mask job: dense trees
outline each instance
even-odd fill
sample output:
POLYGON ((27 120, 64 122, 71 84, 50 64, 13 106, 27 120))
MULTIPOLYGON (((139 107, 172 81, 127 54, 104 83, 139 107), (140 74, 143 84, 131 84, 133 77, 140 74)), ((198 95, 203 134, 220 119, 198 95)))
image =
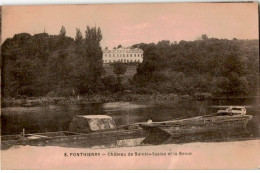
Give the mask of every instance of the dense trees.
POLYGON ((193 41, 180 41, 179 44, 164 40, 157 43, 145 44, 143 43, 132 46, 134 47, 138 47, 144 50, 144 62, 138 66, 137 73, 134 77, 134 80, 137 87, 159 92, 174 93, 181 93, 192 94, 198 92, 209 92, 216 96, 243 96, 254 95, 257 93, 258 85, 259 68, 258 51, 258 40, 239 40, 235 39, 231 40, 223 39, 209 38, 205 35, 201 35, 201 39, 193 41))
POLYGON ((210 38, 203 34, 198 40, 190 41, 171 42, 166 40, 159 41, 157 44, 153 43, 147 44, 142 43, 131 46, 141 48, 144 52, 144 62, 138 65, 137 72, 133 79, 119 81, 119 76, 124 74, 126 67, 122 64, 115 64, 114 72, 117 77, 104 75, 104 70, 102 64, 102 53, 100 42, 102 39, 102 34, 100 28, 94 27, 87 27, 84 36, 79 29, 76 29, 76 36, 74 40, 66 35, 66 29, 62 25, 59 35, 50 35, 43 33, 32 35, 25 33, 16 34, 13 38, 8 38, 3 44, 1 48, 2 52, 2 74, 3 78, 2 87, 3 96, 19 97, 20 96, 44 96, 48 95, 61 96, 82 95, 99 93, 104 91, 115 92, 121 91, 125 88, 133 91, 151 93, 157 92, 162 93, 168 93, 191 94, 204 92, 211 93, 216 96, 242 96, 255 95, 259 87, 258 83, 259 71, 259 46, 257 40, 233 40, 210 38))
POLYGON ((16 34, 13 38, 9 38, 2 44, 3 76, 3 82, 2 84, 4 96, 10 96, 15 97, 24 95, 29 96, 62 95, 62 96, 80 94, 85 94, 95 92, 102 87, 101 79, 100 78, 103 72, 102 61, 102 53, 100 43, 102 36, 100 28, 92 27, 93 28, 87 27, 85 39, 83 38, 81 32, 77 29, 75 42, 72 38, 66 36, 66 29, 62 26, 59 35, 49 35, 45 33, 37 34, 33 36, 29 34, 25 33, 16 34))

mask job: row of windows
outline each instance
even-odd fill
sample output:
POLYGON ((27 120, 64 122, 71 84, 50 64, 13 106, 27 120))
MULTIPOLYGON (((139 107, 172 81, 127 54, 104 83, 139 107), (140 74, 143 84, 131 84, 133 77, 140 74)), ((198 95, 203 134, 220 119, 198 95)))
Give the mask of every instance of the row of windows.
MULTIPOLYGON (((132 57, 132 54, 117 54, 116 57, 132 57)), ((115 57, 115 54, 104 54, 105 57, 109 56, 110 57, 115 57)), ((133 54, 133 57, 142 57, 142 54, 133 54)))
POLYGON ((114 60, 113 61, 111 60, 104 60, 104 63, 108 63, 117 62, 122 62, 127 63, 132 62, 136 62, 140 63, 140 60, 131 60, 121 59, 116 60, 118 61, 114 60))

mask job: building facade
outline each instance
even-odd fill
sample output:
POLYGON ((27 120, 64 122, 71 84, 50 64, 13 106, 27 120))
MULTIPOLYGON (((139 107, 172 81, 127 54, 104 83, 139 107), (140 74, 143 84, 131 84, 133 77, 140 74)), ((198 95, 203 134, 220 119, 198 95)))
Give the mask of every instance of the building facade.
POLYGON ((143 50, 138 48, 131 49, 127 48, 117 48, 119 49, 107 50, 109 49, 104 49, 103 51, 103 55, 102 59, 104 64, 108 64, 116 62, 129 63, 142 63, 143 59, 143 50))

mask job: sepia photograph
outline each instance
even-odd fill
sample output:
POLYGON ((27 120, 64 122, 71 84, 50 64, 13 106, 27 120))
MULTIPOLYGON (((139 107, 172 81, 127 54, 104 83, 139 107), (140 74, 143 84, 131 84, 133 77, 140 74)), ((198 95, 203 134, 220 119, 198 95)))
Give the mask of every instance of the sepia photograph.
POLYGON ((234 2, 222 3, 210 2, 200 3, 196 2, 101 4, 63 5, 24 5, 4 6, 0 7, 1 83, 1 169, 6 170, 153 170, 249 169, 260 169, 260 114, 259 91, 259 26, 258 1, 250 2, 234 2))

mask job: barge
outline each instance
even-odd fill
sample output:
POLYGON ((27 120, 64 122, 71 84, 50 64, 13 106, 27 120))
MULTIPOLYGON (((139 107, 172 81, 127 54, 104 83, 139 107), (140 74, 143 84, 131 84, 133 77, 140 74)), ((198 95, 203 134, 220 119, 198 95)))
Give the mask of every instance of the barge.
POLYGON ((148 122, 140 125, 143 129, 149 133, 166 134, 169 136, 179 137, 187 135, 193 135, 206 133, 211 132, 220 132, 227 133, 232 130, 240 131, 241 130, 245 130, 247 125, 248 121, 252 119, 252 115, 245 115, 245 108, 240 107, 242 111, 239 111, 239 107, 231 107, 227 109, 219 111, 213 114, 195 117, 184 119, 174 120, 159 122, 148 122))
POLYGON ((15 145, 29 145, 36 146, 55 145, 59 146, 66 145, 69 143, 74 143, 87 141, 91 143, 98 141, 102 146, 102 142, 107 143, 114 141, 125 139, 128 139, 136 137, 144 137, 144 130, 136 125, 131 125, 119 126, 117 127, 112 117, 105 115, 76 115, 70 124, 69 131, 48 132, 42 133, 25 134, 24 132, 18 135, 9 135, 1 136, 1 149, 7 149, 15 145))

